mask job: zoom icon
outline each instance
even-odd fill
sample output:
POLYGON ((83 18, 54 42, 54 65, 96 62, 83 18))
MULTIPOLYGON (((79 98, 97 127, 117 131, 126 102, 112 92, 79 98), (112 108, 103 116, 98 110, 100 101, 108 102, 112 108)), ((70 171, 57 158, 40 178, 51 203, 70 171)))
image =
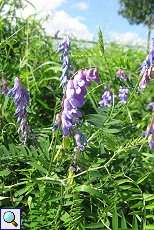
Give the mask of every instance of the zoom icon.
POLYGON ((6 208, 2 208, 0 209, 1 219, 0 226, 0 230, 12 230, 16 229, 20 230, 21 228, 21 209, 15 209, 9 208, 11 209, 6 208))

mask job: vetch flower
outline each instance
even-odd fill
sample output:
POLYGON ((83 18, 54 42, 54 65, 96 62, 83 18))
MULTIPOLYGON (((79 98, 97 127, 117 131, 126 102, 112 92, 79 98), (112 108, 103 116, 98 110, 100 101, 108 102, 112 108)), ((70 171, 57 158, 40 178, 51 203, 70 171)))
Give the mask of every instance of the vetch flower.
POLYGON ((87 90, 86 90, 89 85, 90 85, 92 81, 96 81, 97 82, 99 81, 98 74, 96 68, 90 68, 92 69, 87 69, 81 70, 77 72, 72 80, 69 80, 66 89, 65 96, 63 100, 63 110, 61 114, 61 119, 62 123, 61 126, 63 133, 64 136, 74 135, 72 131, 74 127, 78 124, 79 124, 80 119, 82 116, 81 112, 78 110, 84 105, 85 101, 85 97, 87 90))
POLYGON ((78 150, 83 151, 85 147, 87 144, 87 140, 85 136, 84 137, 84 133, 83 135, 80 131, 76 131, 74 135, 74 137, 76 144, 75 150, 78 150))
POLYGON ((26 110, 29 103, 29 95, 27 89, 22 86, 18 77, 16 77, 14 81, 14 87, 8 91, 8 96, 13 98, 15 103, 16 109, 15 115, 17 119, 18 124, 19 122, 19 127, 18 131, 20 135, 21 139, 21 140, 25 145, 28 139, 30 130, 27 119, 27 112, 26 110))
POLYGON ((124 88, 120 87, 118 96, 119 96, 120 103, 126 104, 124 103, 126 103, 128 98, 128 94, 129 90, 126 88, 124 88))
POLYGON ((147 106, 147 110, 148 109, 152 111, 154 111, 154 102, 150 102, 147 106))
POLYGON ((112 105, 113 97, 112 93, 109 89, 105 89, 104 93, 103 94, 99 103, 100 107, 110 107, 112 105))
POLYGON ((62 112, 61 120, 62 122, 62 127, 61 125, 63 133, 64 136, 68 136, 71 135, 71 130, 73 127, 73 123, 72 119, 70 119, 68 118, 66 110, 62 112))
POLYGON ((139 83, 139 87, 141 90, 145 89, 148 84, 150 80, 150 76, 149 69, 146 68, 144 72, 143 73, 141 80, 139 83))
POLYGON ((62 54, 60 58, 60 59, 63 63, 62 68, 62 74, 60 78, 61 81, 60 86, 62 86, 65 90, 68 78, 68 74, 70 66, 69 54, 70 46, 70 41, 69 37, 65 37, 67 38, 65 39, 60 43, 58 47, 57 52, 61 52, 62 54))
MULTIPOLYGON (((69 55, 70 45, 70 41, 69 37, 66 37, 59 45, 57 49, 57 53, 58 52, 62 53, 60 59, 63 63, 62 68, 62 74, 60 78, 61 84, 60 82, 60 86, 62 86, 64 95, 65 93, 67 84, 69 76, 68 77, 69 73, 70 65, 69 55)), ((55 120, 53 125, 52 127, 52 131, 54 131, 60 127, 61 126, 61 122, 64 116, 60 113, 61 114, 57 114, 56 120, 55 120)))
POLYGON ((29 103, 29 95, 27 89, 22 86, 18 77, 16 77, 14 81, 14 86, 13 88, 9 90, 8 95, 9 96, 14 98, 14 100, 16 107, 16 111, 15 115, 16 115, 18 121, 20 121, 26 113, 26 109, 29 103))
POLYGON ((151 49, 149 53, 144 61, 141 66, 141 73, 140 71, 141 80, 139 84, 139 88, 142 89, 146 88, 146 87, 148 84, 150 80, 154 75, 154 38, 152 38, 152 45, 151 49))
POLYGON ((128 80, 128 76, 126 74, 124 70, 120 69, 116 72, 116 75, 119 79, 123 81, 127 81, 128 80))

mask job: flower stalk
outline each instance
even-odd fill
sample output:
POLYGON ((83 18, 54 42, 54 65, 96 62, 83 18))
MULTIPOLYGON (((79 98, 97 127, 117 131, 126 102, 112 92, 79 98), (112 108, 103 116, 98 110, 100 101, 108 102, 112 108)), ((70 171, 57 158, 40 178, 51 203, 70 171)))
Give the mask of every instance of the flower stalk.
POLYGON ((20 81, 19 77, 16 77, 14 81, 14 87, 12 88, 8 91, 8 96, 13 98, 15 104, 16 110, 15 114, 17 121, 17 122, 19 125, 18 132, 22 143, 25 144, 26 144, 30 136, 30 128, 28 124, 27 115, 27 108, 29 104, 29 94, 26 88, 22 86, 21 82, 20 81))

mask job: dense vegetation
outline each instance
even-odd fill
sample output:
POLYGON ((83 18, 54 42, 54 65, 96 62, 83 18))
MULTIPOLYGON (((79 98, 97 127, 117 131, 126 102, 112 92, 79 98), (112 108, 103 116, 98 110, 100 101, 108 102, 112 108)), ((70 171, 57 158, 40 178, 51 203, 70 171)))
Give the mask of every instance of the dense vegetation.
POLYGON ((21 144, 17 131, 17 123, 14 114, 15 110, 13 101, 4 95, 0 94, 0 123, 1 127, 0 144, 0 207, 22 207, 22 221, 23 229, 50 229, 54 230, 107 229, 119 230, 134 229, 154 229, 154 156, 147 143, 147 139, 141 134, 145 131, 152 113, 146 109, 147 104, 153 100, 153 82, 142 92, 138 92, 139 68, 146 54, 137 48, 120 47, 114 44, 110 44, 104 48, 101 32, 97 44, 89 48, 82 48, 72 42, 70 54, 71 64, 71 75, 80 69, 94 66, 98 68, 100 80, 99 84, 94 83, 89 87, 86 102, 82 109, 83 117, 81 127, 88 140, 88 144, 77 160, 78 170, 74 172, 71 168, 74 145, 72 138, 63 138, 60 130, 52 131, 52 127, 56 113, 60 111, 61 107, 62 90, 59 86, 61 73, 61 63, 56 48, 59 42, 46 35, 39 23, 31 18, 24 20, 14 17, 14 21, 7 16, 0 16, 0 66, 1 78, 7 79, 9 88, 13 86, 14 77, 20 76, 21 81, 28 89, 30 93, 30 105, 28 109, 28 116, 30 125, 33 131, 33 138, 26 146, 21 144), (127 104, 120 104, 116 96, 114 106, 107 108, 99 108, 98 103, 101 97, 103 87, 108 83, 115 95, 121 85, 129 88, 129 96, 127 104), (120 68, 124 69, 129 77, 129 81, 125 82, 118 80, 115 73, 120 68))

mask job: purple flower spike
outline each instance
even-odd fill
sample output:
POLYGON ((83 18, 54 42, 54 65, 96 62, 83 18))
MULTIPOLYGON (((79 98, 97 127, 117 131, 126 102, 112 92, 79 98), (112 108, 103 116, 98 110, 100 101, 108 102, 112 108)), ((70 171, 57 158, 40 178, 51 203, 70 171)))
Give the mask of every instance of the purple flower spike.
POLYGON ((118 94, 120 102, 121 103, 126 104, 128 98, 128 94, 129 90, 126 88, 124 88, 120 87, 119 92, 119 96, 118 94))
POLYGON ((65 90, 68 78, 68 73, 70 66, 69 56, 70 44, 70 40, 68 36, 63 42, 62 40, 62 44, 61 42, 58 47, 57 52, 61 52, 62 54, 60 58, 60 59, 63 63, 62 68, 62 74, 60 78, 61 82, 60 86, 62 86, 65 90))
POLYGON ((112 93, 107 89, 106 89, 103 94, 99 103, 100 107, 110 107, 112 105, 113 97, 112 93))
POLYGON ((148 110, 154 111, 154 102, 152 102, 148 104, 147 109, 150 109, 148 110))
POLYGON ((82 115, 78 108, 80 108, 84 105, 85 101, 85 97, 87 90, 86 90, 89 85, 90 85, 92 81, 94 81, 98 82, 98 74, 96 68, 90 68, 92 69, 87 69, 78 71, 74 77, 74 79, 68 81, 66 89, 65 96, 63 100, 63 110, 61 116, 61 122, 62 122, 61 126, 63 133, 64 136, 68 136, 72 134, 73 133, 73 129, 78 123, 79 125, 79 120, 82 115))
POLYGON ((15 115, 17 116, 17 119, 20 123, 20 121, 24 116, 26 113, 26 109, 29 103, 29 95, 27 90, 22 86, 18 77, 16 77, 14 81, 14 86, 13 88, 9 90, 8 95, 9 96, 14 98, 14 100, 16 107, 16 111, 15 115))
POLYGON ((139 84, 139 87, 142 91, 147 86, 151 78, 153 73, 154 59, 154 38, 152 38, 152 45, 151 49, 149 53, 144 61, 141 66, 141 73, 140 71, 141 80, 139 84))
POLYGON ((8 91, 8 96, 13 98, 15 103, 16 109, 15 115, 17 119, 18 124, 19 122, 19 127, 18 131, 21 136, 21 139, 24 144, 26 144, 28 138, 29 132, 29 128, 27 120, 27 112, 26 110, 29 103, 29 95, 27 89, 22 86, 18 77, 16 77, 14 81, 14 87, 8 91))
POLYGON ((123 81, 127 81, 128 80, 128 76, 126 74, 124 70, 120 69, 116 72, 116 75, 119 79, 123 81))

